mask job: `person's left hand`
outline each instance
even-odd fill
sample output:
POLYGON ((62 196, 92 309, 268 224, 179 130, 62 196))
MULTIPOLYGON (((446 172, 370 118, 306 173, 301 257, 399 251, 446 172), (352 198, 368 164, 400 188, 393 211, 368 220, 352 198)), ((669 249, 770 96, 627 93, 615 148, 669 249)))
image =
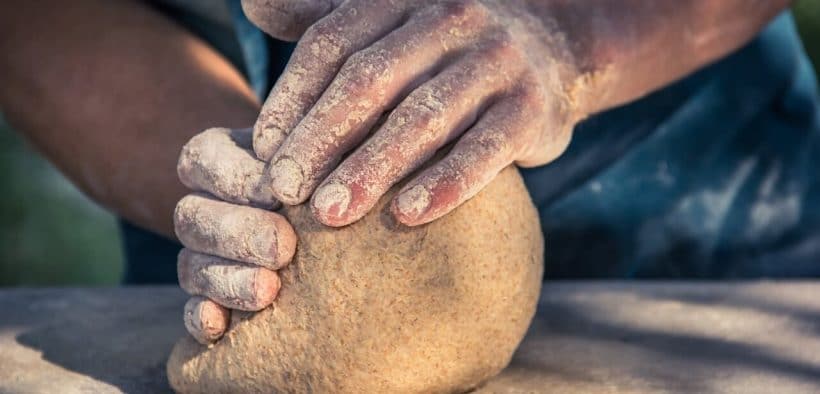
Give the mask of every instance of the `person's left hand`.
POLYGON ((174 214, 175 234, 185 247, 178 256, 178 277, 180 285, 191 297, 185 307, 184 317, 185 327, 196 340, 204 344, 218 340, 229 327, 229 319, 233 310, 253 312, 266 308, 273 302, 280 288, 280 280, 277 271, 287 265, 294 256, 297 238, 294 230, 284 216, 272 211, 278 204, 271 196, 264 176, 264 163, 256 159, 250 149, 250 130, 234 130, 217 128, 207 130, 193 137, 182 149, 177 168, 178 175, 183 184, 193 191, 178 202, 174 214))
POLYGON ((306 29, 285 71, 273 89, 254 128, 253 147, 257 157, 268 163, 273 196, 287 204, 299 204, 311 198, 311 207, 318 220, 330 226, 343 226, 363 217, 389 188, 433 158, 435 153, 453 141, 450 152, 406 183, 392 203, 392 213, 405 225, 420 225, 442 216, 479 192, 501 169, 512 163, 524 166, 542 165, 558 157, 569 143, 572 126, 578 119, 572 88, 578 73, 560 33, 529 13, 523 1, 434 0, 430 1, 350 0, 336 6, 336 1, 243 0, 243 5, 250 19, 275 35, 277 23, 257 14, 270 9, 269 3, 298 3, 306 16, 322 11, 330 13, 306 29))

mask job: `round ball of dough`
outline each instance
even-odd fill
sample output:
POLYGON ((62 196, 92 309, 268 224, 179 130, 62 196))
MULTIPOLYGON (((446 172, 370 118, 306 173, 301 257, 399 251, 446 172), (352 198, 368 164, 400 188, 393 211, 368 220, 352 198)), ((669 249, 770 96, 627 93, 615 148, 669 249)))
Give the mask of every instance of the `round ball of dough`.
POLYGON ((299 243, 295 260, 281 272, 282 289, 273 306, 255 314, 234 312, 229 332, 216 344, 206 348, 187 336, 177 343, 166 366, 171 385, 177 392, 312 392, 323 393, 454 392, 468 390, 504 369, 525 333, 535 311, 543 272, 543 241, 537 212, 516 169, 511 167, 502 171, 488 187, 451 213, 427 225, 411 228, 396 223, 387 207, 395 188, 363 219, 345 228, 328 228, 314 220, 307 205, 287 207, 282 210, 298 233, 299 243))

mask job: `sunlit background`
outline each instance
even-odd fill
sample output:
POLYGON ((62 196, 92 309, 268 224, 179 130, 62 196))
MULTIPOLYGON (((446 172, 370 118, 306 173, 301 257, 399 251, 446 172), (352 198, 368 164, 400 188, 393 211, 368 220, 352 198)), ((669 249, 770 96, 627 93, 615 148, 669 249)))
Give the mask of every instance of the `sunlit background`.
MULTIPOLYGON (((0 216, 0 286, 41 285, 108 285, 118 283, 122 271, 123 260, 119 232, 115 217, 89 200, 5 124, 0 117, 0 216)), ((796 3, 794 10, 803 39, 815 65, 820 64, 820 0, 801 0, 796 3)))

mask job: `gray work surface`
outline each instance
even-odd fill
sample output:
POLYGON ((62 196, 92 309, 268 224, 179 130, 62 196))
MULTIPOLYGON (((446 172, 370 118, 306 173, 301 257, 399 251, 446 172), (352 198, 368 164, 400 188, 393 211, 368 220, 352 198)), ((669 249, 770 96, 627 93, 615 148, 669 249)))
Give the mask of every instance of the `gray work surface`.
MULTIPOLYGON (((479 393, 569 392, 591 393, 656 392, 709 392, 760 393, 820 392, 820 283, 798 282, 693 283, 639 282, 551 282, 544 286, 537 316, 509 368, 479 389, 479 393)), ((169 391, 163 365, 174 341, 185 332, 180 319, 186 295, 172 286, 98 289, 25 289, 0 291, 0 393, 93 393, 110 392, 149 393, 169 391)))

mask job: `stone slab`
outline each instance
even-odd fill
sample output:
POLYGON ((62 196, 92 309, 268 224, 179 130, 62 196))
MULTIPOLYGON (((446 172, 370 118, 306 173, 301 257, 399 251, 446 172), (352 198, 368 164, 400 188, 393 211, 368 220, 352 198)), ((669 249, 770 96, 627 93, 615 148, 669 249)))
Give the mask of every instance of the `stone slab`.
MULTIPOLYGON (((475 392, 480 393, 677 393, 820 393, 820 282, 671 283, 667 282, 552 282, 545 285, 535 321, 509 367, 475 392)), ((170 391, 166 381, 164 363, 173 343, 184 333, 180 315, 186 296, 175 287, 84 288, 0 289, 0 393, 153 393, 170 391)))

